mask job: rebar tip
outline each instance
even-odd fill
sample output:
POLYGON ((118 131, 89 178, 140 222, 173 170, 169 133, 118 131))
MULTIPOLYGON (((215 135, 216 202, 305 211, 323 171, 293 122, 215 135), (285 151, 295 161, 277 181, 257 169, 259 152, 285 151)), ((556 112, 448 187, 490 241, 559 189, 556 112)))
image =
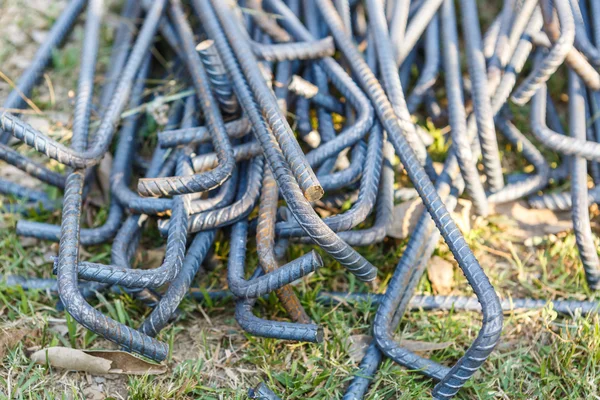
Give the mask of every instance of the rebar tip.
POLYGON ((318 267, 316 268, 320 268, 324 265, 323 262, 322 258, 319 253, 314 250, 311 250, 312 257, 314 258, 314 264, 318 267))
POLYGON ((319 185, 315 185, 306 189, 304 195, 307 200, 312 202, 318 200, 322 198, 324 194, 324 189, 319 185))
POLYGON ((321 142, 321 138, 318 132, 314 130, 311 130, 303 139, 305 143, 307 143, 311 148, 315 149, 319 146, 321 142))
POLYGON ((196 50, 198 51, 202 51, 207 49, 211 47, 213 45, 214 41, 209 39, 210 40, 205 40, 201 42, 196 46, 196 50))
POLYGON ((319 326, 316 333, 316 337, 315 342, 318 343, 322 343, 324 339, 324 328, 320 326, 319 326))

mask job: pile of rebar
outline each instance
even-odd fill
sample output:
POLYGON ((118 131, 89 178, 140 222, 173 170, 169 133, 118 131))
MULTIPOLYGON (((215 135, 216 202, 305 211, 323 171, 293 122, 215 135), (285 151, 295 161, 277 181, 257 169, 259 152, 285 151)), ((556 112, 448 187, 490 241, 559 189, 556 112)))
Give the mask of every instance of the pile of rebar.
MULTIPOLYGON (((17 234, 61 243, 54 267, 57 280, 4 276, 8 284, 56 291, 65 310, 82 325, 127 350, 161 362, 168 356, 168 346, 154 337, 173 320, 196 275, 212 265, 209 258, 218 230, 226 230, 230 248, 227 264, 227 290, 207 293, 214 298, 233 296, 236 322, 246 331, 257 336, 316 343, 323 340, 322 329, 306 314, 291 283, 335 260, 363 283, 376 279, 379 270, 354 248, 383 242, 392 222, 394 203, 420 197, 425 207, 384 295, 361 293, 320 293, 322 304, 367 300, 379 305, 371 326, 374 339, 343 398, 362 399, 384 356, 436 380, 433 398, 452 398, 485 361, 499 340, 504 309, 544 307, 546 301, 529 299, 500 300, 450 214, 463 192, 479 216, 488 216, 490 205, 525 198, 534 209, 571 210, 577 245, 590 289, 600 286, 600 262, 590 223, 589 206, 600 199, 600 30, 600 0, 505 0, 501 11, 489 26, 482 28, 475 0, 439 0, 240 0, 237 4, 219 0, 124 1, 107 72, 99 80, 96 68, 104 0, 71 0, 2 107, 0 159, 63 191, 58 202, 42 190, 29 189, 16 182, 0 181, 5 212, 27 215, 33 210, 62 208, 61 226, 23 219, 17 223, 17 234), (85 7, 85 27, 69 147, 22 121, 17 112, 30 104, 27 98, 85 7), (483 324, 475 340, 454 366, 441 365, 401 347, 392 336, 409 307, 481 311, 483 324), (412 296, 441 235, 472 288, 475 297, 412 296), (125 290, 152 310, 140 327, 124 326, 88 304, 98 291, 125 290), (82 229, 82 208, 99 163, 111 153, 110 208, 103 226, 82 229), (156 269, 132 269, 131 264, 149 220, 154 218, 167 243, 163 263, 156 269), (414 115, 448 132, 449 146, 442 169, 436 169, 427 148, 434 142, 430 134, 414 122, 414 115), (262 319, 253 314, 255 300, 274 291, 293 322, 262 319), (515 147, 534 172, 508 174, 501 161, 498 142, 500 135, 515 147), (568 131, 564 127, 546 86, 549 79, 561 79, 568 74, 568 131), (168 119, 156 140, 143 136, 146 111, 155 104, 168 107, 168 119), (176 96, 153 98, 147 82, 169 76, 187 88, 176 96), (79 247, 112 242, 110 265, 81 260, 79 247), (14 150, 21 142, 67 168, 64 175, 14 150), (529 107, 529 130, 541 147, 534 144, 514 123, 510 107, 529 107), (326 258, 313 250, 292 261, 285 261, 287 245, 296 242, 314 244, 326 258), (246 266, 247 242, 255 236, 259 264, 246 266), (542 193, 547 187, 570 179, 570 192, 542 193), (561 163, 551 163, 544 154, 558 154, 561 163), (325 208, 331 214, 323 219, 314 208, 325 208), (155 45, 169 58, 156 59, 155 45), (402 169, 411 183, 401 184, 402 169)), ((558 301, 553 305, 558 312, 596 312, 596 302, 558 301)), ((278 398, 263 385, 250 392, 256 398, 278 398)))

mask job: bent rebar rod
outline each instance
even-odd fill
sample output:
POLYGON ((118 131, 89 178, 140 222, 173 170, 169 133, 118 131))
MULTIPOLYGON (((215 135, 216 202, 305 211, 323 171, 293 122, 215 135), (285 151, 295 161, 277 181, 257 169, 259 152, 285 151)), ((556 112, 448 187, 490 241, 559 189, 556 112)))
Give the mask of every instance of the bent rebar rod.
MULTIPOLYGON (((57 278, 60 298, 66 309, 73 318, 85 327, 130 350, 154 359, 161 360, 167 356, 167 346, 134 330, 116 322, 90 306, 82 295, 78 286, 77 271, 77 265, 79 257, 79 242, 80 220, 85 171, 80 169, 70 173, 67 179, 63 209, 63 219, 61 225, 61 238, 59 246, 59 254, 57 262, 57 278)), ((82 57, 81 78, 80 87, 88 89, 79 91, 77 98, 74 132, 74 151, 81 151, 85 149, 93 84, 93 79, 90 83, 85 81, 89 69, 94 70, 100 21, 103 5, 103 0, 93 0, 89 2, 85 33, 87 50, 82 57)))
POLYGON ((123 70, 117 88, 96 132, 93 147, 83 151, 79 151, 69 148, 50 138, 14 116, 5 112, 0 115, 0 122, 2 129, 31 147, 62 164, 78 169, 90 167, 99 164, 109 147, 122 112, 127 103, 135 76, 145 56, 156 31, 166 0, 157 0, 153 4, 145 19, 133 49, 123 70))
POLYGON ((196 46, 196 49, 199 53, 212 87, 215 96, 219 102, 223 113, 232 114, 236 113, 239 108, 238 102, 233 93, 233 90, 226 74, 225 70, 219 57, 213 42, 209 40, 205 40, 196 46))
MULTIPOLYGON (((572 210, 572 218, 576 241, 589 287, 593 290, 600 290, 600 263, 590 224, 590 220, 587 187, 587 161, 580 157, 572 157, 571 178, 572 210)), ((571 135, 575 140, 585 141, 586 136, 586 121, 584 88, 580 79, 573 71, 569 69, 569 127, 571 135)))
POLYGON ((476 166, 477 160, 473 155, 470 141, 467 135, 466 113, 464 106, 461 74, 455 11, 453 2, 449 0, 444 0, 441 11, 441 18, 442 34, 445 39, 442 46, 443 53, 446 89, 448 100, 450 123, 453 146, 459 165, 460 170, 466 185, 466 191, 473 200, 477 213, 482 216, 488 216, 488 203, 482 183, 476 166))
MULTIPOLYGON (((418 162, 414 153, 404 138, 397 119, 389 117, 393 111, 390 103, 378 82, 348 36, 344 33, 339 16, 329 0, 317 0, 317 4, 324 17, 339 48, 349 61, 351 67, 373 103, 382 124, 388 133, 391 141, 407 172, 430 214, 482 305, 483 319, 482 327, 476 339, 463 356, 440 381, 434 389, 433 395, 446 398, 452 397, 483 363, 498 342, 502 326, 502 317, 499 300, 493 288, 478 262, 469 248, 425 172, 418 162)), ((267 0, 269 4, 278 3, 278 0, 267 0)))
POLYGON ((323 265, 320 256, 314 250, 295 260, 258 278, 247 281, 244 278, 244 273, 246 246, 248 230, 248 224, 247 220, 241 220, 233 225, 231 233, 231 248, 229 256, 228 269, 228 280, 229 288, 235 296, 241 299, 254 299, 280 288, 314 271, 323 265))
POLYGON ((195 0, 193 4, 196 11, 200 17, 209 36, 215 41, 233 84, 239 100, 247 115, 252 121, 255 136, 261 143, 265 156, 274 175, 280 186, 281 192, 295 218, 315 242, 361 280, 369 281, 375 278, 377 271, 369 262, 349 246, 338 238, 321 220, 304 197, 289 167, 277 142, 270 132, 256 103, 234 55, 219 24, 209 0, 195 0))
POLYGON ((237 56, 238 62, 246 78, 256 100, 262 109, 274 136, 276 137, 280 147, 296 178, 307 200, 312 201, 317 200, 322 197, 323 191, 314 172, 310 166, 295 137, 285 117, 279 108, 274 94, 265 82, 253 53, 247 45, 247 40, 241 39, 246 37, 228 10, 219 7, 220 5, 214 5, 217 14, 224 32, 232 49, 237 56))
MULTIPOLYGON (((259 260, 259 264, 266 274, 280 267, 274 251, 275 241, 275 222, 277 214, 278 189, 277 184, 271 172, 267 169, 264 175, 258 213, 258 223, 256 231, 257 254, 259 260)), ((305 324, 313 323, 302 306, 291 285, 287 285, 277 289, 276 294, 293 321, 305 324)))
MULTIPOLYGON (((112 192, 109 213, 104 225, 97 228, 80 229, 80 244, 85 245, 94 245, 108 241, 116 232, 120 226, 124 211, 117 201, 114 186, 118 181, 128 182, 131 158, 138 120, 138 116, 131 116, 124 119, 120 132, 111 170, 111 178, 112 192)), ((32 221, 21 220, 17 222, 16 231, 17 235, 59 242, 61 233, 60 226, 32 221)), ((145 80, 149 72, 150 58, 147 58, 139 69, 129 103, 134 108, 142 102, 142 95, 145 85, 145 80)))
POLYGON ((496 137, 492 108, 490 100, 490 94, 486 70, 485 58, 483 54, 481 33, 478 22, 477 4, 475 0, 461 0, 462 27, 467 56, 467 64, 472 86, 473 107, 478 130, 482 156, 489 187, 492 192, 502 189, 504 182, 500 161, 498 143, 496 137))
POLYGON ((172 215, 164 261, 160 266, 152 270, 130 269, 119 266, 101 264, 89 262, 80 262, 78 266, 78 276, 83 279, 123 286, 129 288, 157 288, 173 280, 179 273, 184 256, 187 237, 188 206, 189 200, 183 195, 174 198, 172 215))
POLYGON ((231 144, 225 130, 224 123, 210 86, 208 76, 199 55, 195 49, 192 30, 185 17, 179 0, 170 0, 169 14, 173 21, 182 45, 185 55, 185 62, 198 98, 199 104, 211 135, 211 140, 219 160, 219 166, 208 172, 185 177, 177 176, 161 178, 143 178, 138 181, 138 192, 143 196, 152 196, 156 197, 207 191, 220 185, 230 177, 235 165, 231 144))
MULTIPOLYGON (((160 146, 165 148, 176 147, 180 145, 195 144, 200 144, 210 141, 210 133, 206 126, 201 126, 199 127, 188 128, 173 130, 169 130, 158 133, 158 142, 160 146)), ((250 121, 247 118, 243 117, 239 119, 225 123, 225 128, 230 139, 240 139, 249 133, 251 129, 250 121)))
MULTIPOLYGON (((547 6, 555 8, 558 21, 560 25, 560 33, 557 35, 553 35, 554 42, 550 51, 544 59, 519 86, 511 96, 512 102, 518 105, 523 105, 527 103, 538 89, 544 84, 563 62, 574 44, 575 30, 573 15, 571 8, 567 1, 556 1, 544 0, 547 6)), ((552 21, 556 18, 552 13, 549 17, 543 12, 546 27, 552 24, 556 25, 555 21, 552 21)))
POLYGON ((312 60, 332 56, 335 52, 333 38, 327 37, 325 38, 309 42, 291 42, 279 44, 273 44, 269 45, 250 41, 250 46, 253 52, 258 59, 266 61, 277 62, 299 60, 312 60))

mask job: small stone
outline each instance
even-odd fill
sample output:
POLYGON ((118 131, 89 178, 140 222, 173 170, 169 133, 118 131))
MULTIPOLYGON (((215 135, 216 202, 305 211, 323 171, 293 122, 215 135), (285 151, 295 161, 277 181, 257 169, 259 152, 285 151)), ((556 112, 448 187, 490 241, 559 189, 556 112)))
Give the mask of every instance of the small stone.
POLYGON ((14 46, 18 47, 24 45, 28 40, 28 38, 24 31, 17 26, 17 24, 8 24, 5 29, 5 33, 6 37, 14 46))
POLYGON ((84 388, 83 395, 84 393, 86 399, 89 400, 101 400, 105 398, 105 397, 102 391, 96 386, 92 386, 85 389, 84 388))
POLYGON ((36 30, 35 30, 31 32, 31 36, 35 42, 39 44, 43 44, 45 42, 48 35, 48 31, 36 30))

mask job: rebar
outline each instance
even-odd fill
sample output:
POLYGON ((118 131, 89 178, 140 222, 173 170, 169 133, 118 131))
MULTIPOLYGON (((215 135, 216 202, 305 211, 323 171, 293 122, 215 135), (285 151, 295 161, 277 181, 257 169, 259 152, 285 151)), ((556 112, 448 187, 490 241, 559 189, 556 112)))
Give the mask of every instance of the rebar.
MULTIPOLYGON (((62 208, 60 227, 43 221, 18 220, 16 234, 60 243, 53 270, 57 279, 2 275, 3 285, 45 291, 61 298, 57 309, 69 312, 78 323, 123 348, 161 362, 168 356, 168 345, 155 339, 166 326, 178 323, 179 306, 186 296, 200 301, 233 299, 236 309, 228 311, 247 335, 319 344, 324 340, 324 329, 313 321, 303 288, 313 284, 312 273, 327 288, 324 270, 336 261, 363 283, 377 280, 379 270, 361 253, 364 247, 386 242, 386 251, 399 243, 385 238, 394 224, 394 204, 412 200, 423 207, 384 293, 319 292, 311 307, 337 306, 334 312, 343 312, 345 303, 367 302, 375 309, 369 326, 374 336, 343 398, 363 399, 385 358, 434 380, 433 398, 452 399, 484 363, 500 339, 504 312, 548 307, 548 299, 499 297, 451 216, 461 196, 472 201, 476 215, 483 219, 499 204, 525 199, 531 207, 571 211, 574 235, 589 289, 598 290, 600 263, 590 220, 590 204, 600 202, 600 73, 600 22, 597 1, 507 0, 486 32, 482 32, 477 2, 471 0, 367 1, 329 0, 247 0, 238 4, 212 0, 125 1, 116 31, 108 70, 102 78, 95 71, 103 2, 71 0, 6 100, 1 114, 0 159, 42 182, 39 187, 2 178, 2 212, 28 215, 62 208), (67 37, 85 3, 87 8, 70 146, 25 122, 28 99, 55 49, 67 37), (409 351, 393 336, 406 314, 413 309, 480 313, 482 325, 475 339, 454 365, 442 364, 409 351), (414 293, 442 237, 466 278, 474 296, 434 296, 414 293), (108 291, 127 294, 151 309, 137 330, 111 320, 94 306, 98 294, 108 291), (84 228, 81 215, 99 208, 85 196, 93 190, 97 165, 111 155, 112 161, 104 225, 84 228), (158 230, 166 246, 160 267, 141 268, 135 254, 151 245, 144 233, 158 230), (261 317, 262 299, 274 292, 291 321, 261 317), (112 242, 109 263, 83 258, 79 247, 112 242), (212 291, 202 279, 208 271, 228 281, 226 290, 212 291), (568 104, 551 84, 568 76, 568 104), (95 81, 103 85, 96 105, 93 98, 95 81), (179 91, 162 94, 158 80, 179 91), (292 247, 298 242, 311 246, 298 255, 292 247), (255 239, 258 259, 247 257, 255 239), (23 153, 21 143, 41 154, 23 153), (527 116, 527 126, 516 117, 517 112, 527 116)), ((554 310, 566 315, 598 313, 597 301, 552 300, 554 310)), ((280 398, 262 382, 248 394, 253 398, 280 398)))

